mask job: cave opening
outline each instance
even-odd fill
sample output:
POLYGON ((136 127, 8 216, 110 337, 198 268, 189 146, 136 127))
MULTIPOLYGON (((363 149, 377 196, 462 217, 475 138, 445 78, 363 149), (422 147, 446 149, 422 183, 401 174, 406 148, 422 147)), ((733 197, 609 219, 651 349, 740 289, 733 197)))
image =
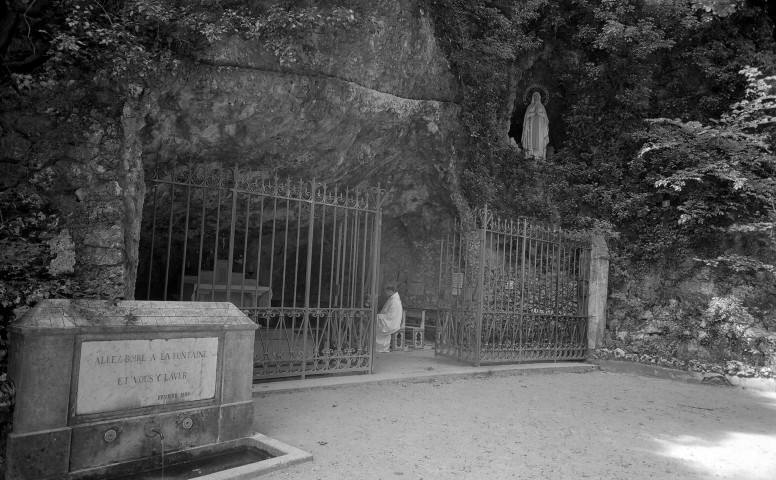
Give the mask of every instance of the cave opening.
POLYGON ((147 300, 196 301, 229 301, 242 308, 369 308, 373 274, 377 220, 374 210, 362 209, 339 194, 329 196, 322 188, 313 192, 311 183, 269 180, 251 184, 232 177, 215 178, 207 175, 183 177, 171 175, 151 181, 147 190, 142 222, 135 298, 147 300))

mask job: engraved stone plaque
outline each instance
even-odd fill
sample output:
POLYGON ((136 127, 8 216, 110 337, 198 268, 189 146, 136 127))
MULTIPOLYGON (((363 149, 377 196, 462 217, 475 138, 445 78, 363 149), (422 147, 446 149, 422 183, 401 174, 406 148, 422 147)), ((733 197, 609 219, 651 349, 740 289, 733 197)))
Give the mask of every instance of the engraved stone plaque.
POLYGON ((109 412, 213 398, 215 394, 217 371, 218 337, 188 338, 139 340, 87 341, 82 342, 75 410, 78 415, 109 412))

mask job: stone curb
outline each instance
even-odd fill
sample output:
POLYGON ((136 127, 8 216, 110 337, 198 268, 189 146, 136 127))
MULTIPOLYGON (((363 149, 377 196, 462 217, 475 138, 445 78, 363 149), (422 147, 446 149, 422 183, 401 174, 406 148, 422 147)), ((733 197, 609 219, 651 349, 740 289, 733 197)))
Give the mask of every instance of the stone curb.
MULTIPOLYGON (((645 364, 633 362, 601 359, 593 359, 589 362, 599 365, 601 371, 616 373, 625 373, 673 380, 688 383, 701 384, 705 375, 699 372, 693 372, 669 368, 656 365, 645 364)), ((776 380, 772 379, 739 377, 734 375, 723 375, 733 386, 738 388, 766 392, 776 392, 776 380)))
POLYGON ((430 382, 436 380, 452 380, 470 378, 503 377, 522 375, 565 373, 585 373, 599 370, 599 366, 588 363, 569 363, 560 364, 546 363, 534 364, 500 365, 477 367, 462 367, 454 371, 444 372, 433 371, 404 373, 351 375, 346 376, 311 378, 303 380, 293 380, 252 385, 252 393, 255 398, 272 393, 287 393, 299 391, 336 388, 363 385, 381 385, 403 383, 417 383, 430 382))
POLYGON ((249 480, 257 478, 257 476, 288 467, 294 465, 312 460, 313 456, 309 453, 273 438, 260 434, 256 434, 249 438, 251 444, 263 449, 276 457, 246 465, 203 476, 197 478, 201 480, 249 480))

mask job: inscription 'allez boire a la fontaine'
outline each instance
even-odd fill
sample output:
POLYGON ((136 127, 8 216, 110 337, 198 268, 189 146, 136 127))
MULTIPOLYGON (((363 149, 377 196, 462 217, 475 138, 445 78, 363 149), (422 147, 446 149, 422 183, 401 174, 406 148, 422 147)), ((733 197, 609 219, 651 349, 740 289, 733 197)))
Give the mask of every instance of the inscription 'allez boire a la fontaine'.
POLYGON ((76 404, 76 414, 93 414, 179 402, 213 398, 215 393, 218 341, 217 337, 189 338, 140 340, 91 341, 82 343, 76 404))

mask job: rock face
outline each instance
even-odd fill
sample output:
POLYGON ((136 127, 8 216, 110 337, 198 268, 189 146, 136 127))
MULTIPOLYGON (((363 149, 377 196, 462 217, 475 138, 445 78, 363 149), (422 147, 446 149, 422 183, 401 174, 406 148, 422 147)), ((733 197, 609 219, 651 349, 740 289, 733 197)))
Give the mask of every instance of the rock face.
MULTIPOLYGON (((439 49, 430 16, 418 4, 418 0, 379 0, 364 2, 342 0, 335 3, 346 7, 350 6, 358 16, 352 28, 327 30, 306 35, 295 42, 299 54, 295 63, 284 65, 277 56, 260 41, 246 42, 234 36, 215 45, 201 56, 202 61, 216 65, 233 66, 263 71, 281 71, 309 76, 323 76, 354 83, 369 89, 409 99, 454 102, 458 93, 458 85, 443 52, 439 49)), ((307 3, 324 5, 331 2, 319 0, 307 3)), ((255 2, 266 5, 276 3, 268 0, 255 2)))
POLYGON ((141 171, 139 152, 131 135, 125 136, 125 127, 134 121, 123 110, 126 99, 108 90, 97 91, 79 87, 43 92, 39 98, 4 98, 0 124, 0 166, 3 172, 0 200, 4 219, 0 228, 0 276, 4 281, 0 289, 0 306, 5 317, 42 299, 57 296, 108 298, 131 296, 134 289, 134 271, 137 260, 138 196, 142 203, 143 187, 139 180, 141 171))
POLYGON ((432 101, 409 100, 336 79, 257 71, 247 69, 192 66, 164 89, 154 92, 144 136, 145 163, 174 159, 201 162, 239 163, 272 175, 290 176, 354 186, 375 186, 379 183, 393 194, 387 214, 405 218, 408 225, 418 226, 434 224, 438 217, 451 215, 451 189, 454 182, 451 160, 455 158, 455 141, 459 133, 457 121, 458 108, 455 104, 432 101))
POLYGON ((609 337, 608 346, 615 349, 623 349, 635 355, 670 360, 685 369, 694 362, 698 371, 705 371, 715 365, 727 374, 743 377, 759 376, 768 378, 776 364, 776 332, 774 326, 772 295, 759 293, 772 291, 772 286, 757 283, 758 277, 738 277, 734 275, 714 275, 706 266, 678 281, 661 283, 658 273, 650 273, 633 280, 631 285, 619 286, 628 296, 618 292, 610 297, 609 337))
MULTIPOLYGON (((434 304, 439 242, 448 220, 466 208, 458 187, 458 153, 466 139, 459 120, 460 108, 456 101, 457 83, 444 54, 437 45, 430 17, 418 6, 417 0, 382 0, 374 2, 351 2, 357 19, 348 29, 323 29, 294 38, 297 54, 293 63, 284 62, 261 40, 249 41, 237 36, 225 38, 190 63, 181 64, 165 84, 146 91, 136 117, 142 114, 147 125, 140 132, 145 167, 180 162, 235 164, 271 176, 298 178, 353 188, 380 186, 390 194, 383 210, 382 284, 386 278, 396 283, 404 299, 411 293, 419 305, 434 304)), ((327 9, 328 2, 311 2, 327 9)), ((346 0, 337 5, 350 6, 346 0)))
POLYGON ((375 2, 363 7, 356 25, 344 32, 312 33, 298 41, 305 46, 294 65, 285 67, 261 42, 230 37, 203 53, 196 63, 180 66, 177 75, 166 84, 148 94, 147 125, 142 134, 145 163, 177 161, 240 163, 270 175, 288 176, 352 186, 382 186, 392 194, 384 215, 400 222, 413 239, 425 237, 457 211, 452 199, 457 190, 456 166, 457 148, 463 135, 458 121, 459 107, 455 101, 456 85, 443 53, 437 46, 429 19, 412 0, 375 2))

